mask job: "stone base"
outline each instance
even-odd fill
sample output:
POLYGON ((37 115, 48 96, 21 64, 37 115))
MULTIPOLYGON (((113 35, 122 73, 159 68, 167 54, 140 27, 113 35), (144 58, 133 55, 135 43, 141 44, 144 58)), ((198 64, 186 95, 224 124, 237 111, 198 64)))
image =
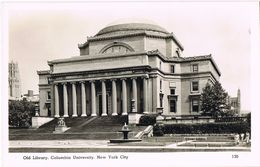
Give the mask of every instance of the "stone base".
POLYGON ((53 120, 55 118, 51 117, 32 117, 32 128, 38 128, 44 124, 49 122, 53 120))
POLYGON ((120 143, 133 142, 140 142, 143 140, 139 139, 112 139, 111 138, 110 143, 120 143))
POLYGON ((55 127, 55 131, 52 132, 54 133, 63 133, 69 129, 71 128, 67 127, 61 127, 57 126, 59 127, 55 127))
POLYGON ((128 116, 128 123, 131 124, 139 124, 140 117, 143 115, 139 113, 129 113, 128 116))

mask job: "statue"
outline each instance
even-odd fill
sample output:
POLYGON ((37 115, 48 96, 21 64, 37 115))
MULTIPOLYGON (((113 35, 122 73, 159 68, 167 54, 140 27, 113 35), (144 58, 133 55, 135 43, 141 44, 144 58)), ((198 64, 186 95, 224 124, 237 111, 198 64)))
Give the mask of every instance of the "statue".
POLYGON ((63 117, 60 117, 57 124, 59 124, 56 126, 61 127, 66 127, 66 125, 63 117))
POLYGON ((62 133, 68 130, 70 128, 66 126, 65 122, 64 117, 60 117, 59 119, 58 117, 58 121, 57 124, 55 128, 55 131, 52 133, 62 133))

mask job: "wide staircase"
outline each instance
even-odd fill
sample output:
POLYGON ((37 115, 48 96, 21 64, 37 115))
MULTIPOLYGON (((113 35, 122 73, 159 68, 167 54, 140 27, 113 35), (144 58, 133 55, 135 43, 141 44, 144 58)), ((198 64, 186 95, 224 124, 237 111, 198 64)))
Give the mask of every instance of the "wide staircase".
MULTIPOLYGON (((103 117, 85 117, 65 118, 65 123, 70 129, 65 132, 61 134, 54 134, 53 132, 57 123, 58 119, 55 119, 43 125, 37 129, 26 129, 22 131, 18 131, 13 130, 9 135, 9 140, 58 140, 77 139, 100 140, 106 140, 113 139, 122 138, 122 133, 117 131, 121 130, 124 123, 128 123, 128 116, 119 116, 103 117)), ((132 130, 129 134, 130 138, 134 137, 137 133, 145 129, 147 126, 128 126, 132 130)))

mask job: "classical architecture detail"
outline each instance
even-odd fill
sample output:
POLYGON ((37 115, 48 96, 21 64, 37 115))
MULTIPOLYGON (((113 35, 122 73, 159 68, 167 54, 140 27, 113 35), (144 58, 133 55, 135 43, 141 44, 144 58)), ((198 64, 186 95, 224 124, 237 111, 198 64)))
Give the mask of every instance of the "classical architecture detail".
POLYGON ((183 57, 182 54, 184 48, 174 35, 158 25, 147 23, 124 23, 105 27, 92 37, 88 37, 86 43, 77 45, 80 51, 80 56, 68 58, 48 61, 51 70, 43 71, 38 71, 39 79, 40 101, 40 116, 61 117, 105 116, 128 115, 131 111, 132 107, 137 114, 149 114, 160 112, 165 115, 197 115, 200 111, 199 96, 207 82, 214 82, 219 80, 220 74, 218 68, 211 55, 207 55, 191 57, 183 57))

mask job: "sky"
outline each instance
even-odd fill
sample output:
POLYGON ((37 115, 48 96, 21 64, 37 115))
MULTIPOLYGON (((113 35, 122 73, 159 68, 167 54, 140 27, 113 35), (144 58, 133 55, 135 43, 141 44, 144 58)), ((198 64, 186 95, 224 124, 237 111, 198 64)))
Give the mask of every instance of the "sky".
POLYGON ((174 34, 184 47, 183 57, 213 54, 212 55, 221 73, 220 81, 225 90, 232 96, 236 96, 238 87, 241 91, 241 96, 242 110, 251 110, 250 95, 250 67, 251 45, 252 41, 250 41, 253 3, 247 2, 148 2, 125 2, 101 3, 89 2, 87 3, 18 3, 9 5, 5 8, 8 14, 9 48, 9 59, 18 62, 21 77, 22 87, 22 93, 27 93, 27 90, 33 90, 38 94, 38 79, 37 70, 45 70, 49 69, 47 62, 49 60, 79 56, 79 50, 77 45, 86 41, 87 36, 93 36, 100 30, 106 26, 118 20, 127 18, 136 19, 147 19, 158 24, 174 34))

